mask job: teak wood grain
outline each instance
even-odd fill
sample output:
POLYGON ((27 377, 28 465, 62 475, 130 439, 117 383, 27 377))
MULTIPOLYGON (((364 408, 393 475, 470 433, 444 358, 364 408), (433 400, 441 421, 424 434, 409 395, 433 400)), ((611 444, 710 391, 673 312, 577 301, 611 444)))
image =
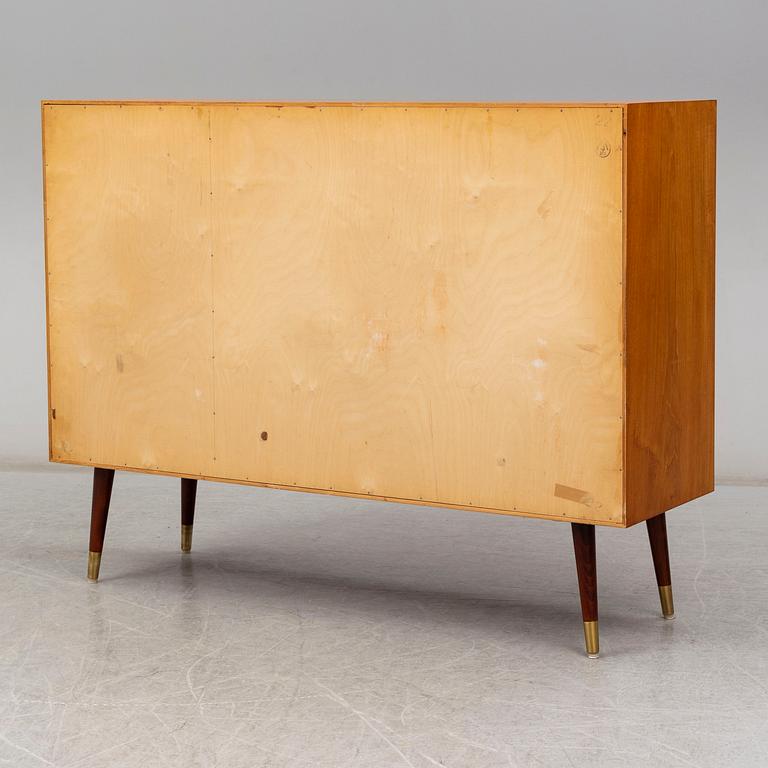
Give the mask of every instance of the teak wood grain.
MULTIPOLYGON (((708 448, 703 419, 665 429, 660 449, 637 450, 674 398, 697 387, 687 355, 702 360, 713 340, 696 338, 692 318, 708 300, 706 265, 695 288, 660 286, 661 294, 680 300, 670 313, 648 296, 638 254, 654 247, 649 279, 685 279, 671 246, 699 252, 686 229, 713 225, 713 207, 686 224, 676 215, 658 219, 661 231, 640 244, 638 220, 653 223, 654 195, 700 195, 685 183, 671 193, 653 187, 673 180, 663 173, 640 181, 640 153, 662 153, 660 131, 696 164, 702 151, 674 115, 632 119, 634 105, 332 105, 50 102, 42 104, 44 125, 51 460, 617 526, 628 525, 705 491, 704 473, 650 492, 660 463, 683 455, 683 467, 693 466, 708 448), (644 363, 658 373, 665 364, 635 321, 644 310, 659 331, 675 328, 678 359, 665 394, 637 396, 644 363)), ((696 413, 706 417, 712 404, 705 402, 696 413)))
POLYGON ((593 525, 574 523, 572 527, 572 532, 583 621, 589 622, 598 621, 597 561, 596 554, 595 528, 593 525))
POLYGON ((626 396, 625 491, 627 524, 637 523, 714 489, 714 381, 715 179, 716 102, 690 102, 634 104, 627 105, 626 178, 626 396))

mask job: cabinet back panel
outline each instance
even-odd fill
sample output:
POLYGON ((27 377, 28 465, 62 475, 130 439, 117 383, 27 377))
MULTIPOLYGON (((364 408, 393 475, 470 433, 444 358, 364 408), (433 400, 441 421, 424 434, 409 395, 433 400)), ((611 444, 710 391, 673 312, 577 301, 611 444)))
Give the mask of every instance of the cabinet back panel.
POLYGON ((622 525, 622 108, 411 106, 119 105, 45 106, 51 368, 52 458, 212 477, 236 481, 622 525))

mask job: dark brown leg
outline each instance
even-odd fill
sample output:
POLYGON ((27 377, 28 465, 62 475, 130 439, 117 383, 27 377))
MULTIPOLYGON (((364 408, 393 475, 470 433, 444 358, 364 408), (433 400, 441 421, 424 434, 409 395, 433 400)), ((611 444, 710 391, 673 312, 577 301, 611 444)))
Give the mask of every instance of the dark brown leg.
POLYGON ((665 619, 673 619, 675 615, 671 583, 671 579, 665 513, 657 516, 646 521, 660 598, 663 615, 665 619))
POLYGON ((181 478, 181 550, 186 553, 191 551, 192 536, 197 486, 197 479, 181 478))
POLYGON ((572 523, 572 531, 581 602, 586 650, 588 657, 597 658, 599 651, 598 611, 595 530, 594 525, 577 523, 572 523))
POLYGON ((89 551, 87 575, 90 580, 97 581, 98 579, 107 521, 115 470, 96 467, 94 468, 91 517, 89 551))

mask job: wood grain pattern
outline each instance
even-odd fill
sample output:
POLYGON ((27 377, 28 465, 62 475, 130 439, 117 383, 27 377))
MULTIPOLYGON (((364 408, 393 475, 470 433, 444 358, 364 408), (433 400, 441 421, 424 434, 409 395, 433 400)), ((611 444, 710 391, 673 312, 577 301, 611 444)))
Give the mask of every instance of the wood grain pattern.
POLYGON ((590 622, 598 620, 598 598, 595 527, 588 524, 572 523, 572 532, 583 621, 590 622))
POLYGON ((646 521, 655 574, 658 586, 666 586, 671 585, 671 571, 670 566, 665 512, 646 521))
POLYGON ((216 433, 216 474, 286 486, 306 487, 578 519, 622 520, 621 487, 621 110, 595 109, 278 108, 223 106, 211 110, 213 179, 216 433), (586 489, 578 501, 555 493, 557 485, 586 489))
POLYGON ((197 480, 195 479, 182 477, 180 485, 180 501, 181 525, 192 526, 194 521, 197 487, 197 480))
POLYGON ((182 473, 210 472, 213 434, 210 251, 210 170, 208 111, 190 107, 110 106, 71 106, 43 107, 46 148, 46 197, 51 408, 51 458, 81 463, 170 470, 182 473))
POLYGON ((93 474, 91 519, 90 524, 89 552, 101 553, 103 549, 115 471, 108 468, 95 467, 93 474))
POLYGON ((714 352, 715 220, 715 101, 691 102, 631 104, 626 107, 626 141, 626 422, 625 469, 626 523, 631 525, 714 490, 714 352))

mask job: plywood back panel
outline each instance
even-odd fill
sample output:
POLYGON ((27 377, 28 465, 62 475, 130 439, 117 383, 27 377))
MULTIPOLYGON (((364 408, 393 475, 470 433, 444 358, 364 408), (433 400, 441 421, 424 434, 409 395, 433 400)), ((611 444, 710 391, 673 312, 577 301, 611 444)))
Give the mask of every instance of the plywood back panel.
POLYGON ((53 459, 559 518, 622 524, 622 109, 613 107, 411 106, 118 105, 46 106, 49 288, 53 459))
POLYGON ((628 350, 626 376, 626 501, 628 525, 638 522, 709 492, 714 489, 714 301, 715 279, 715 145, 716 103, 712 101, 632 104, 627 106, 626 170, 626 345, 628 350))
POLYGON ((216 415, 216 473, 271 483, 581 519, 621 520, 621 166, 622 114, 619 109, 349 107, 219 107, 212 110, 216 415))
POLYGON ((208 109, 188 106, 43 106, 45 146, 46 210, 52 459, 189 473, 210 473, 213 434, 209 123, 208 109))

